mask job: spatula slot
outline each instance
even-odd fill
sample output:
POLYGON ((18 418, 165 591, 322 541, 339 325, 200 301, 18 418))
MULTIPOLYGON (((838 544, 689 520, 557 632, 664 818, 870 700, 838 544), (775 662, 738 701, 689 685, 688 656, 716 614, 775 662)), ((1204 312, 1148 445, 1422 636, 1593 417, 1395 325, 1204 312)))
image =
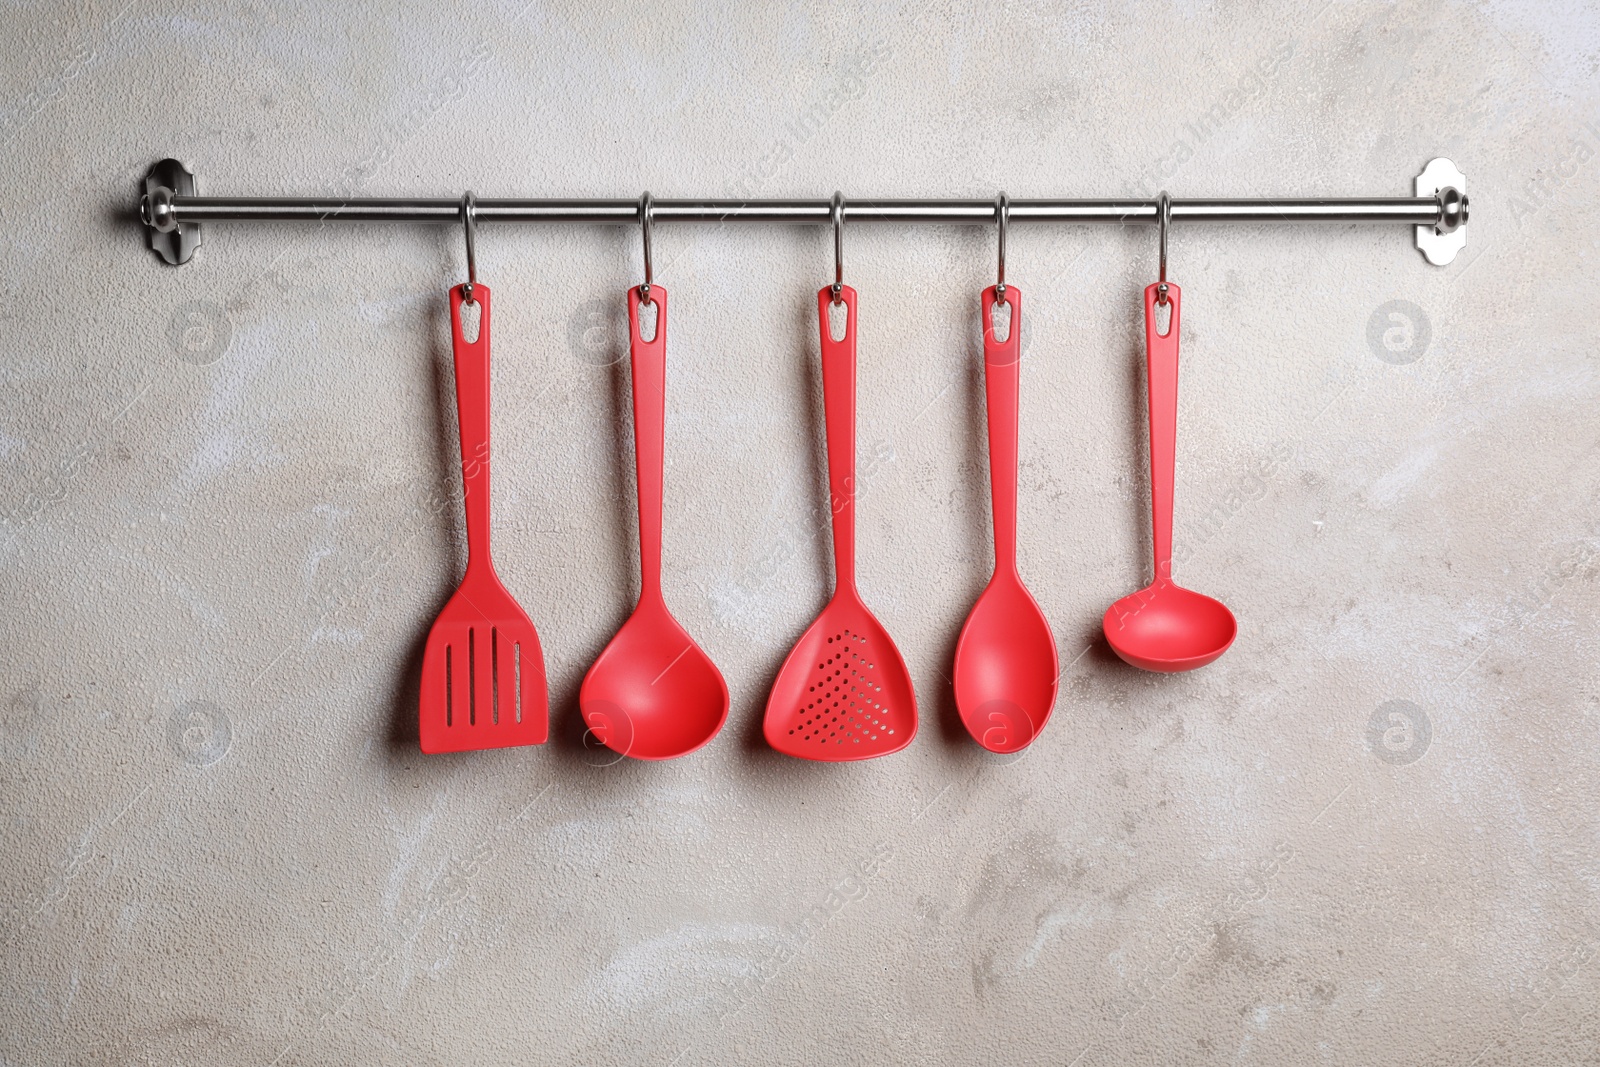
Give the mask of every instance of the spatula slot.
POLYGON ((468 632, 469 684, 468 688, 469 704, 469 725, 476 726, 476 685, 477 675, 475 663, 475 629, 469 628, 468 632))
POLYGON ((521 643, 513 643, 514 702, 515 722, 519 724, 522 722, 522 680, 521 643))
POLYGON ((498 726, 498 721, 500 686, 499 669, 500 663, 498 645, 498 628, 491 628, 491 705, 492 711, 491 722, 498 726))

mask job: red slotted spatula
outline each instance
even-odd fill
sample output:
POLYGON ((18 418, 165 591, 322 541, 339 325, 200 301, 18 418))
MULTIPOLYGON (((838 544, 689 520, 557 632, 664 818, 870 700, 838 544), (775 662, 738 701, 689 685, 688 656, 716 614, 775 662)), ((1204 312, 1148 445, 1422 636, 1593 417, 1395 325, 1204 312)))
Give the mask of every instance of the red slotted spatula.
POLYGON ((780 752, 801 758, 836 762, 871 758, 897 752, 910 743, 917 729, 914 689, 905 664, 889 634, 864 604, 855 585, 855 527, 856 291, 842 284, 822 288, 818 295, 830 493, 837 584, 832 600, 795 645, 774 684, 764 719, 764 734, 769 744, 780 752), (836 289, 848 315, 843 339, 833 339, 828 310, 836 289))
POLYGON ((541 647, 533 624, 498 578, 490 551, 490 290, 479 283, 470 287, 481 312, 476 340, 466 341, 462 328, 461 309, 467 285, 450 289, 452 329, 469 563, 463 580, 434 623, 425 647, 419 701, 419 730, 422 751, 430 753, 486 749, 544 743, 548 733, 548 695, 541 647))

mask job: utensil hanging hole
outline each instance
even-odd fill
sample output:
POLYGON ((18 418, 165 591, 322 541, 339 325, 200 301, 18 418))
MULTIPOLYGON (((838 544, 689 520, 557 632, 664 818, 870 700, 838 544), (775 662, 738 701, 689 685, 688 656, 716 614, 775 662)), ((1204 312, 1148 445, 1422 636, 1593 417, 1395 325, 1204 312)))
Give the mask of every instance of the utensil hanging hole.
POLYGON ((463 300, 460 309, 460 317, 462 337, 468 344, 478 341, 481 322, 482 306, 481 300, 470 303, 463 300))
POLYGON ((469 725, 476 725, 476 681, 475 658, 475 629, 469 629, 468 653, 469 661, 468 665, 469 677, 469 725))
POLYGON ((638 311, 639 330, 641 341, 650 342, 655 341, 658 322, 659 310, 659 305, 653 298, 647 302, 641 299, 638 311))
POLYGON ((998 344, 1008 341, 1011 330, 1013 314, 1013 304, 1009 301, 1002 302, 997 298, 991 309, 991 328, 994 339, 998 344))
POLYGON ((522 721, 522 691, 520 643, 513 643, 514 700, 515 720, 519 725, 522 721))
POLYGON ((847 330, 849 318, 849 308, 847 304, 830 302, 828 305, 829 335, 834 342, 844 341, 847 330))
POLYGON ((1154 319, 1158 335, 1165 338, 1169 332, 1173 306, 1170 299, 1166 304, 1156 303, 1154 310, 1154 319))

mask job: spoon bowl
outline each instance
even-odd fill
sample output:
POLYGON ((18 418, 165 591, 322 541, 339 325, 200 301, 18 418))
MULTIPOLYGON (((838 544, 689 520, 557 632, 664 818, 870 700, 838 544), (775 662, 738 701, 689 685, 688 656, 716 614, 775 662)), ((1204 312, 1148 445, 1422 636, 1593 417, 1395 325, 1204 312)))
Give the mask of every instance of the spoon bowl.
POLYGON ((1103 631, 1110 645, 1120 658, 1136 667, 1157 672, 1178 672, 1199 668, 1217 659, 1232 645, 1237 633, 1237 623, 1231 611, 1218 600, 1167 581, 1158 581, 1143 590, 1115 602, 1104 614, 1103 631))
POLYGON ((1016 574, 997 573, 977 601, 964 626, 956 649, 953 676, 955 698, 963 723, 976 741, 991 752, 1012 754, 1030 744, 1047 722, 1055 700, 1059 672, 1056 646, 1047 620, 1016 574))
POLYGON ((720 672, 659 599, 644 599, 594 663, 580 688, 579 705, 585 723, 598 741, 620 754, 647 760, 671 759, 695 751, 711 740, 723 727, 729 707, 729 693, 720 672))

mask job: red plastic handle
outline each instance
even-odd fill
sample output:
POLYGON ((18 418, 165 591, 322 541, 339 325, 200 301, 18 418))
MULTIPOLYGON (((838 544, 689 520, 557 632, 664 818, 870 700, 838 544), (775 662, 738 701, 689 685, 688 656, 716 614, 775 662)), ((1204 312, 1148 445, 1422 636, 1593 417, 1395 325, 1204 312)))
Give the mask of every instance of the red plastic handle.
POLYGON ((825 286, 818 293, 830 497, 836 570, 836 591, 855 586, 855 538, 854 517, 855 495, 856 347, 856 290, 842 285, 839 294, 847 311, 843 339, 834 340, 830 323, 829 307, 833 299, 833 286, 825 286))
POLYGON ((643 340, 640 327, 640 294, 638 286, 630 288, 628 298, 639 523, 640 528, 641 598, 661 599, 661 555, 662 533, 667 305, 667 290, 662 286, 653 284, 649 291, 656 310, 655 331, 650 341, 643 340))
POLYGON ((1179 331, 1181 290, 1177 285, 1169 283, 1170 319, 1166 335, 1157 331, 1156 316, 1159 283, 1153 283, 1145 289, 1145 313, 1147 344, 1147 369, 1155 581, 1171 582, 1173 505, 1175 477, 1175 441, 1177 428, 1179 331))
POLYGON ((474 295, 480 314, 476 340, 465 340, 461 320, 464 286, 458 285, 450 290, 451 317, 468 552, 468 570, 485 565, 491 566, 490 541, 490 289, 479 283, 474 288, 474 295))
POLYGON ((1010 325, 1005 341, 996 340, 994 328, 995 286, 982 292, 982 312, 986 399, 996 570, 1015 574, 1018 482, 1018 432, 1021 346, 1021 293, 1015 285, 1007 285, 1002 311, 1010 315, 1010 325))

